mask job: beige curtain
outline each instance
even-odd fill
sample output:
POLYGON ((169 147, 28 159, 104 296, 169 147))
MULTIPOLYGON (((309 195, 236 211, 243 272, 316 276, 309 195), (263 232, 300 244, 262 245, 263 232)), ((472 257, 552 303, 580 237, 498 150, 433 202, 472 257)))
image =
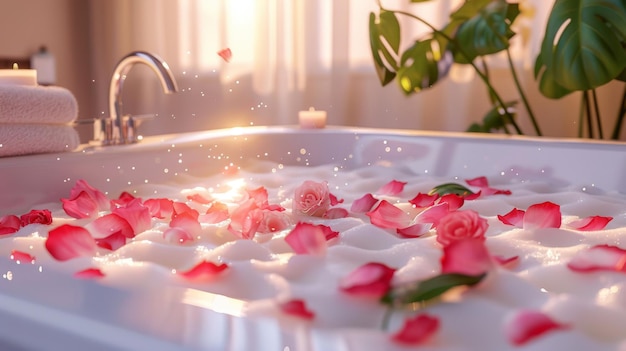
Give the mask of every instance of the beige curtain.
MULTIPOLYGON (((328 111, 329 124, 375 127, 462 131, 472 122, 480 119, 489 107, 486 91, 472 73, 463 68, 455 68, 450 78, 431 89, 407 98, 396 85, 381 87, 374 73, 368 39, 368 12, 378 9, 375 0, 90 0, 94 83, 102 115, 108 113, 106 99, 109 79, 115 62, 132 50, 146 50, 157 54, 169 63, 182 90, 177 94, 166 97, 149 69, 137 67, 130 72, 123 95, 125 114, 159 113, 156 120, 146 123, 143 129, 145 135, 238 126, 288 124, 297 124, 297 112, 311 106, 328 111), (215 53, 228 46, 234 53, 228 64, 215 53)), ((554 1, 528 0, 523 2, 526 8, 532 8, 534 15, 523 19, 514 51, 516 63, 524 85, 538 112, 545 135, 574 136, 577 129, 577 96, 555 102, 544 98, 538 92, 532 74, 532 65, 542 36, 545 19, 554 1)), ((413 5, 407 0, 383 0, 387 8, 416 10, 436 23, 442 23, 458 1, 437 1, 413 5)), ((496 85, 505 91, 505 100, 518 99, 502 57, 491 63, 496 85)), ((422 28, 408 19, 402 19, 403 28, 411 28, 417 34, 422 28)), ((524 130, 533 133, 524 112, 520 111, 519 119, 524 130)), ((404 36, 404 44, 410 43, 411 36, 404 36)))

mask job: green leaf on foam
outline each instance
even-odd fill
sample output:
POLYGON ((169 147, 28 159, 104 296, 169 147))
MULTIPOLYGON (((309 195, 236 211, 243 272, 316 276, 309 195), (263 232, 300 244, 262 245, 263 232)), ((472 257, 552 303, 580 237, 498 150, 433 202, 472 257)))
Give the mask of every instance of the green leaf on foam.
POLYGON ((388 293, 381 298, 382 303, 393 306, 399 306, 417 303, 426 303, 441 296, 445 293, 454 288, 466 286, 467 287, 473 286, 482 281, 486 274, 476 275, 467 275, 455 273, 448 273, 435 276, 431 278, 414 283, 408 284, 404 286, 391 289, 388 293))
POLYGON ((464 186, 460 184, 456 183, 445 183, 440 185, 439 185, 430 190, 429 195, 439 194, 440 196, 448 194, 455 194, 461 196, 465 196, 475 194, 471 190, 464 186))

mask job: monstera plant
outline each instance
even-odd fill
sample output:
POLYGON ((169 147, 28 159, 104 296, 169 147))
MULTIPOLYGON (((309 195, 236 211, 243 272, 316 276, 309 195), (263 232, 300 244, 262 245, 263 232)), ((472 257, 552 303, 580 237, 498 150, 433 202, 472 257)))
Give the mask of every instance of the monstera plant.
MULTIPOLYGON (((523 134, 516 120, 515 107, 519 101, 504 101, 491 82, 487 56, 505 52, 512 78, 519 93, 520 99, 530 118, 536 135, 542 135, 538 121, 520 84, 510 51, 510 41, 516 34, 513 29, 513 24, 520 14, 520 3, 503 0, 466 0, 463 4, 450 14, 448 23, 439 29, 416 13, 386 9, 379 0, 380 12, 369 14, 370 42, 376 70, 382 86, 396 80, 403 92, 409 95, 431 87, 445 77, 452 64, 470 65, 484 83, 493 107, 480 122, 470 126, 469 131, 488 132, 499 130, 511 134, 511 128, 518 134, 523 134), (400 16, 408 17, 427 26, 429 31, 406 48, 401 48, 401 28, 398 20, 400 16)), ((588 130, 587 135, 594 138, 592 125, 596 124, 602 138, 597 94, 595 89, 615 80, 626 82, 626 2, 622 0, 556 0, 549 15, 540 52, 536 58, 534 74, 541 92, 545 97, 557 99, 575 92, 581 92, 581 119, 585 119, 588 130)), ((618 110, 612 138, 618 139, 623 119, 626 115, 626 84, 618 110)), ((437 0, 409 0, 415 3, 437 0)))

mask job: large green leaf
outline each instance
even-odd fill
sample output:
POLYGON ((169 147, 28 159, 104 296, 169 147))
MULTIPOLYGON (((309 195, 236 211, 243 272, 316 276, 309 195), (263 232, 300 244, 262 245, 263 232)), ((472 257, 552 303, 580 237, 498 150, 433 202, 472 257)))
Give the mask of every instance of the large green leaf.
POLYGON ((398 69, 397 59, 400 45, 400 26, 398 20, 393 12, 383 10, 377 18, 375 13, 370 13, 369 24, 370 45, 374 61, 377 74, 382 85, 388 84, 395 78, 396 74, 394 71, 398 69))
POLYGON ((482 274, 474 276, 456 273, 444 273, 416 283, 412 283, 405 286, 395 288, 389 291, 386 295, 381 298, 381 302, 394 306, 400 306, 415 303, 425 303, 439 297, 451 289, 458 287, 466 286, 470 287, 479 283, 487 274, 482 274))
POLYGON ((540 90, 546 97, 559 98, 572 92, 597 88, 620 76, 626 67, 626 49, 623 45, 626 41, 626 2, 622 0, 556 0, 548 19, 546 31, 539 56, 535 64, 535 77, 540 80, 540 90))
POLYGON ((509 39, 513 37, 515 33, 511 29, 511 25, 520 12, 518 4, 509 4, 503 0, 491 1, 485 6, 478 10, 476 14, 461 24, 456 34, 455 41, 458 47, 450 47, 454 54, 455 62, 462 63, 468 63, 473 61, 476 57, 488 55, 496 53, 506 49, 510 46, 509 39))
POLYGON ((445 58, 447 54, 445 50, 447 40, 435 34, 435 37, 417 41, 403 53, 400 61, 401 65, 397 72, 398 76, 398 81, 402 90, 407 94, 415 93, 432 86, 442 77, 446 75, 452 62, 445 58))

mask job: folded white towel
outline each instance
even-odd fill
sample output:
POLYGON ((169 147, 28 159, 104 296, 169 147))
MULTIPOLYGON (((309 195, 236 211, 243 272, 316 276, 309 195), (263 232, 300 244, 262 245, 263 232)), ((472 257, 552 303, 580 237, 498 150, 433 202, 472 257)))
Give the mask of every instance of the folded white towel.
POLYGON ((68 90, 64 88, 55 86, 46 87, 38 86, 0 85, 0 123, 27 123, 66 124, 72 122, 76 119, 78 112, 78 106, 74 95, 68 90))
POLYGON ((67 125, 19 124, 0 124, 0 157, 43 153, 62 152, 74 150, 79 146, 80 142, 78 134, 72 126, 67 125))

